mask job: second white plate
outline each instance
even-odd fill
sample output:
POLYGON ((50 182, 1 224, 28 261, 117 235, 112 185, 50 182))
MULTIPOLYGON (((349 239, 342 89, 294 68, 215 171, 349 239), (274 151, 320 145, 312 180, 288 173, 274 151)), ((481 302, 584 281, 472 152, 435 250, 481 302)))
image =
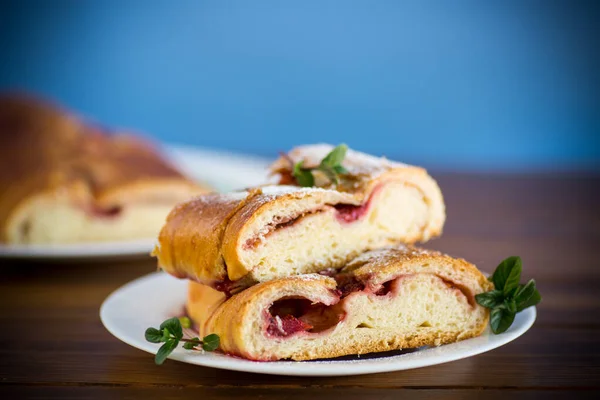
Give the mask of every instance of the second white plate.
MULTIPOLYGON (((187 363, 229 370, 278 375, 313 376, 337 376, 367 374, 412 369, 444 363, 469 357, 497 348, 519 337, 531 327, 536 317, 536 308, 530 307, 517 315, 513 324, 505 333, 496 335, 487 330, 479 337, 456 343, 433 348, 427 348, 396 355, 369 355, 362 358, 299 362, 290 361, 264 362, 251 361, 218 353, 206 353, 176 349, 169 358, 187 363)), ((100 315, 103 324, 115 337, 132 346, 150 353, 155 354, 160 346, 146 341, 144 337, 145 330, 149 327, 156 327, 165 319, 181 314, 184 306, 187 292, 187 281, 176 279, 164 273, 154 273, 131 282, 111 294, 102 305, 100 315)), ((152 363, 153 359, 149 356, 147 362, 152 363)))

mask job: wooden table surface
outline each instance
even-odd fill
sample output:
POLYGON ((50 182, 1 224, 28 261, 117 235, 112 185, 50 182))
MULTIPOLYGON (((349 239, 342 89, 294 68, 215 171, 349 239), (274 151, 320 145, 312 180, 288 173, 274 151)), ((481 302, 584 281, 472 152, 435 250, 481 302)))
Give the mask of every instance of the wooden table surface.
POLYGON ((441 365, 406 371, 349 377, 317 378, 282 377, 218 370, 169 361, 164 366, 156 366, 151 355, 135 349, 112 337, 102 326, 98 313, 101 303, 113 290, 135 278, 155 270, 154 260, 104 263, 31 263, 8 260, 0 260, 0 398, 79 398, 224 398, 331 399, 335 396, 345 399, 389 399, 407 395, 417 398, 467 398, 550 397, 571 398, 590 397, 600 389, 600 222, 599 213, 600 175, 454 175, 437 175, 446 199, 448 218, 444 236, 425 245, 470 260, 483 270, 491 271, 507 255, 520 255, 524 262, 524 279, 535 277, 544 300, 538 307, 538 318, 532 329, 514 342, 485 354, 441 365))

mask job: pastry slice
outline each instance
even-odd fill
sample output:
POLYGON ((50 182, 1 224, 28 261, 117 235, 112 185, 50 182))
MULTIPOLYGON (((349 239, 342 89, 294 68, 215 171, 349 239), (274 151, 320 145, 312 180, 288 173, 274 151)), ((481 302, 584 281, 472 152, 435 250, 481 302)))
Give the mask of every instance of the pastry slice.
MULTIPOLYGON (((337 274, 331 277, 317 274, 309 274, 284 278, 258 284, 235 295, 222 303, 203 321, 195 321, 203 333, 214 333, 220 336, 220 347, 223 352, 253 360, 308 360, 445 344, 477 336, 483 332, 488 322, 488 311, 474 301, 475 295, 491 289, 492 285, 475 266, 461 259, 455 259, 443 254, 410 247, 401 246, 366 252, 352 261, 337 274)), ((188 303, 188 310, 193 317, 196 308, 203 308, 203 303, 188 303)))
POLYGON ((43 244, 106 241, 156 237, 166 217, 175 204, 209 190, 190 181, 162 158, 154 148, 140 138, 120 133, 108 133, 96 126, 92 125, 48 102, 22 95, 0 95, 0 242, 15 244, 43 244))
POLYGON ((424 169, 390 161, 349 150, 342 164, 346 171, 338 186, 316 178, 318 187, 297 187, 291 173, 294 163, 303 160, 305 168, 319 162, 333 147, 328 145, 300 146, 273 164, 273 172, 279 175, 280 184, 227 194, 208 194, 179 205, 171 212, 160 234, 154 253, 161 268, 177 277, 188 278, 226 292, 233 292, 256 283, 283 277, 340 268, 353 258, 367 250, 400 243, 423 242, 441 233, 445 218, 445 208, 439 187, 424 169))

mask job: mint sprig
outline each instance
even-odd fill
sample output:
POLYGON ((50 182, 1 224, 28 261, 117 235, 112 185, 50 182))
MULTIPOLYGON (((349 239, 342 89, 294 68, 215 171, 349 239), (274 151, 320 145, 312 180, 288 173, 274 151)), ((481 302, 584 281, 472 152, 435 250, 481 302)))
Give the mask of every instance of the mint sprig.
POLYGON ((308 168, 304 167, 304 160, 299 161, 293 165, 292 175, 293 175, 300 186, 307 187, 315 186, 315 179, 313 173, 315 171, 321 171, 329 180, 333 184, 338 185, 340 175, 347 174, 348 172, 341 164, 345 157, 348 147, 344 143, 337 146, 323 158, 318 166, 313 168, 308 168))
POLYGON ((200 348, 206 351, 213 351, 217 349, 219 345, 220 339, 218 335, 212 334, 205 336, 202 340, 197 337, 187 338, 183 338, 183 328, 189 328, 192 322, 186 317, 177 318, 177 316, 163 321, 159 329, 151 327, 145 331, 145 339, 152 343, 164 343, 159 349, 155 357, 155 363, 160 366, 174 350, 178 346, 180 342, 184 342, 183 348, 189 350, 199 350, 200 348))
POLYGON ((475 296, 477 303, 491 310, 490 315, 490 324, 493 332, 497 334, 505 332, 512 324, 516 314, 528 307, 538 304, 541 300, 541 296, 535 285, 535 281, 532 279, 526 284, 519 284, 522 270, 522 261, 520 257, 513 256, 506 259, 501 262, 496 269, 493 275, 489 277, 489 280, 494 283, 495 289, 475 296))

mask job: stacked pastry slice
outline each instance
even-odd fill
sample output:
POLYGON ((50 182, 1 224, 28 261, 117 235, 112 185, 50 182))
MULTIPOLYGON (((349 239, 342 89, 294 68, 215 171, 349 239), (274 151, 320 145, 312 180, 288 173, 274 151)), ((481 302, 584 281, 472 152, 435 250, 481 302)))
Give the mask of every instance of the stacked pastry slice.
POLYGON ((173 275, 190 279, 187 311, 202 335, 218 333, 221 351, 255 360, 308 360, 448 343, 479 335, 488 323, 488 312, 474 301, 474 296, 490 289, 490 283, 471 263, 439 253, 427 251, 404 244, 427 240, 441 233, 445 217, 443 200, 436 182, 422 169, 350 151, 343 161, 344 174, 336 185, 316 177, 317 187, 303 188, 294 185, 293 167, 301 160, 304 167, 315 165, 332 150, 332 146, 318 145, 297 148, 276 162, 272 169, 280 176, 280 184, 223 195, 205 195, 180 205, 173 210, 161 232, 155 253, 162 268, 173 275))
POLYGON ((225 291, 235 291, 253 284, 287 276, 339 268, 364 251, 398 243, 412 243, 426 240, 440 234, 445 220, 445 211, 441 192, 435 181, 423 169, 389 161, 349 150, 344 160, 344 166, 348 172, 338 185, 323 185, 319 187, 301 187, 289 184, 292 164, 296 160, 304 160, 305 167, 314 164, 331 150, 331 146, 317 145, 297 148, 287 156, 292 162, 282 159, 274 164, 273 169, 288 184, 271 185, 233 193, 204 195, 179 205, 171 212, 158 238, 159 243, 155 251, 160 267, 173 275, 194 280, 225 291))

